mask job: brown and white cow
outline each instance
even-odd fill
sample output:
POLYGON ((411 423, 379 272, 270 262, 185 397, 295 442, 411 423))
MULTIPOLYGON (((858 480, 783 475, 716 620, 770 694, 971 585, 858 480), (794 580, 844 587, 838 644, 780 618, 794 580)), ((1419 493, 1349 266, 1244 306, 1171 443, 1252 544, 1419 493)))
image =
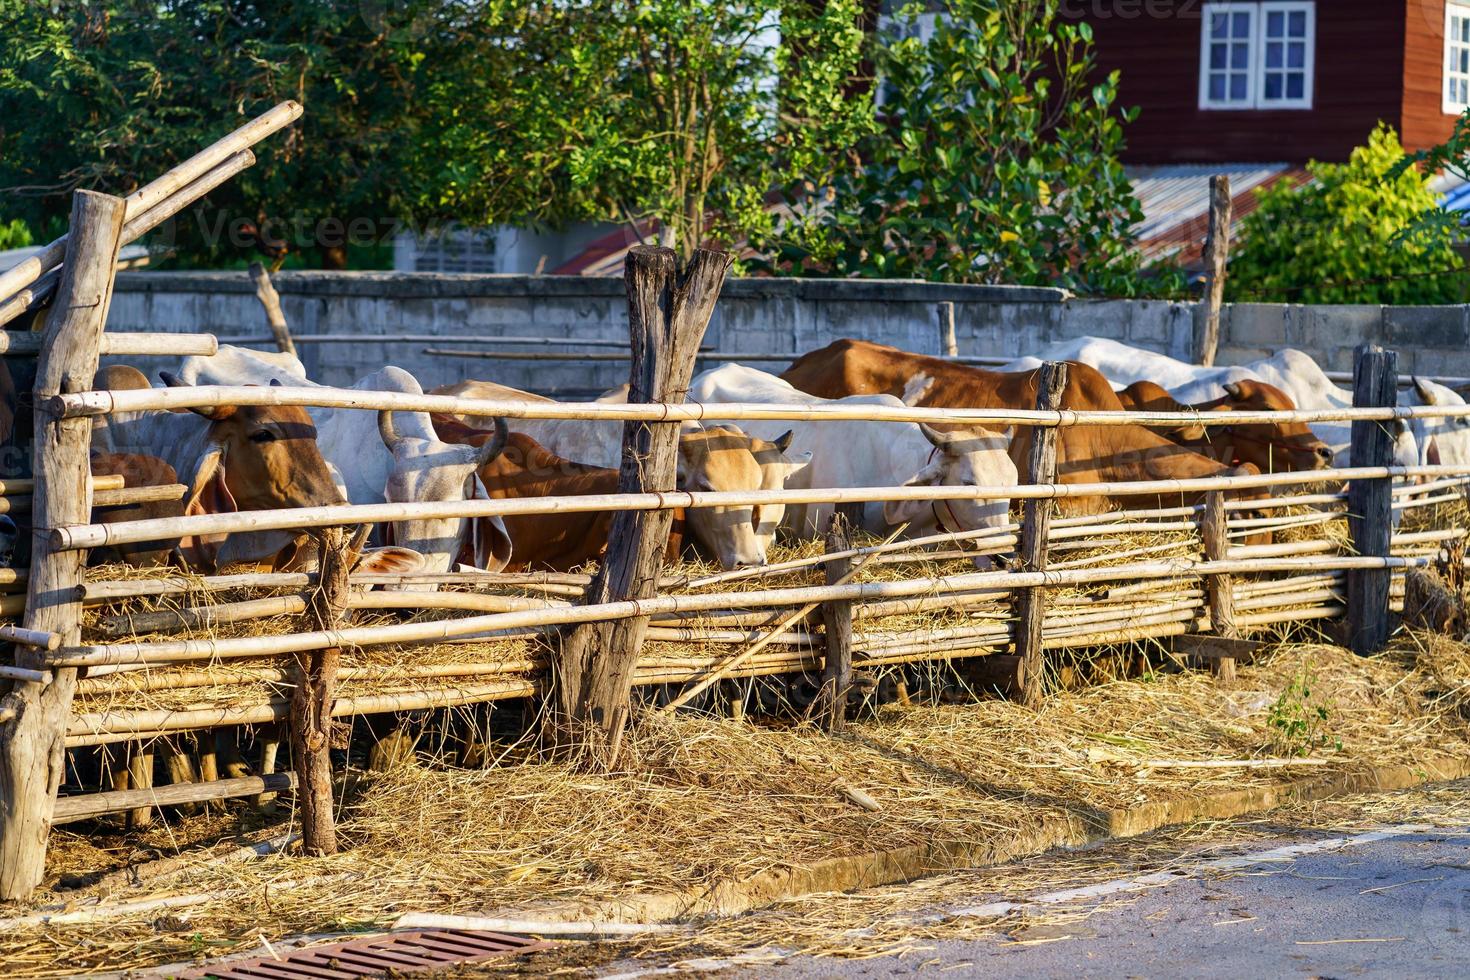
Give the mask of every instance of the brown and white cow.
MULTIPOLYGON (((156 457, 170 466, 189 489, 184 506, 185 514, 195 514, 340 505, 346 502, 316 444, 316 428, 303 408, 292 406, 213 406, 179 411, 150 411, 115 416, 94 431, 94 445, 103 452, 141 454, 156 457)), ((188 565, 210 571, 234 561, 261 561, 272 557, 299 535, 297 531, 280 531, 184 538, 179 551, 188 565)), ((99 381, 109 386, 142 376, 117 367, 99 374, 99 381)))
MULTIPOLYGON (((164 461, 154 456, 133 453, 93 453, 90 462, 92 476, 123 476, 125 488, 164 486, 179 483, 174 468, 164 461)), ((174 545, 172 540, 114 545, 89 551, 87 558, 90 566, 115 561, 138 567, 167 564, 174 545)), ((186 503, 182 498, 112 506, 94 506, 93 519, 99 523, 114 523, 183 516, 186 503)))
MULTIPOLYGON (((491 499, 510 499, 616 493, 619 470, 575 462, 550 452, 524 433, 509 432, 503 451, 478 471, 491 499)), ((507 516, 503 520, 512 540, 513 567, 567 570, 600 557, 606 546, 613 512, 507 516)), ((680 486, 690 490, 713 491, 755 490, 761 485, 761 467, 756 455, 777 450, 773 445, 748 437, 732 427, 711 426, 681 435, 679 451, 680 486)), ((726 569, 765 563, 765 550, 757 534, 753 507, 695 508, 683 513, 683 522, 696 541, 712 552, 726 569)), ((448 415, 432 416, 440 438, 452 443, 483 445, 494 436, 448 415)), ((678 553, 678 537, 671 539, 672 553, 678 553)), ((497 419, 497 430, 505 431, 505 422, 497 419)))
MULTIPOLYGON (((1174 430, 1156 429, 1178 444, 1224 463, 1235 465, 1250 463, 1263 472, 1294 472, 1321 469, 1330 466, 1334 455, 1332 449, 1314 435, 1309 426, 1298 421, 1214 426, 1193 425, 1174 430)), ((1171 412, 1293 411, 1296 407, 1289 397, 1278 388, 1260 381, 1241 380, 1224 383, 1225 395, 1217 399, 1191 405, 1182 404, 1160 386, 1150 381, 1135 382, 1118 393, 1119 401, 1129 410, 1171 412)))
MULTIPOLYGON (((915 403, 923 407, 1032 409, 1036 401, 1038 370, 1009 373, 988 371, 865 341, 844 339, 800 357, 782 377, 797 388, 825 398, 881 393, 901 396, 921 374, 932 379, 915 403)), ((1115 426, 1074 426, 1061 428, 1057 442, 1057 475, 1060 483, 1125 482, 1197 478, 1259 472, 1250 463, 1233 468, 1175 444, 1163 436, 1137 425, 1115 426)), ((1123 407, 1108 381, 1092 367, 1071 362, 1062 402, 1064 410, 1123 411, 1123 407)), ((1009 449, 1019 469, 1029 457, 1033 427, 1018 426, 1009 449)), ((1090 513, 1108 509, 1109 498, 1064 498, 1061 505, 1070 513, 1090 513)), ((1157 494, 1115 499, 1150 507, 1160 502, 1157 494)))

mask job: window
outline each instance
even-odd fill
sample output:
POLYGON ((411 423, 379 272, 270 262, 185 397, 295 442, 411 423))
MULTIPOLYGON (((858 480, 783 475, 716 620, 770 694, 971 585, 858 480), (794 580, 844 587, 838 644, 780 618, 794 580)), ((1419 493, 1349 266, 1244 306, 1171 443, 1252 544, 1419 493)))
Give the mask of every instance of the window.
POLYGON ((1470 5, 1447 3, 1446 8, 1446 23, 1445 34, 1446 68, 1444 78, 1443 111, 1450 114, 1458 114, 1470 106, 1470 5))
POLYGON ((1205 3, 1202 21, 1200 97, 1201 109, 1277 109, 1312 108, 1315 25, 1315 4, 1310 2, 1269 0, 1260 3, 1232 2, 1205 3))
POLYGON ((411 238, 413 249, 411 262, 413 272, 494 273, 498 271, 497 241, 493 230, 468 229, 452 227, 428 234, 421 238, 411 238))

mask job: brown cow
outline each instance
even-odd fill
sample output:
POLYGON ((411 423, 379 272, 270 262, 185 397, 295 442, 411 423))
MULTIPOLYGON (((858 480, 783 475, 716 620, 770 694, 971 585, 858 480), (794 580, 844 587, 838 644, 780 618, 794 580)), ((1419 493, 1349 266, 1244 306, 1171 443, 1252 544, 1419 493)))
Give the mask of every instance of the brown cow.
MULTIPOLYGON (((1224 463, 1235 465, 1250 463, 1263 472, 1298 472, 1325 468, 1331 465, 1333 453, 1303 422, 1210 426, 1187 426, 1174 430, 1156 429, 1178 444, 1224 463)), ((1118 393, 1119 401, 1129 410, 1170 412, 1293 411, 1297 407, 1281 389, 1259 381, 1245 380, 1225 384, 1226 396, 1211 401, 1190 405, 1180 403, 1159 385, 1148 381, 1136 382, 1118 393)))
MULTIPOLYGON (((511 499, 616 493, 619 470, 580 464, 552 454, 523 433, 509 432, 502 452, 478 471, 491 499, 511 499)), ((512 541, 512 558, 507 570, 546 569, 565 572, 601 558, 607 543, 613 512, 607 511, 577 513, 505 516, 503 521, 512 541)), ((438 436, 447 443, 482 446, 497 433, 470 426, 449 415, 433 414, 432 419, 438 436)), ((682 543, 682 512, 676 512, 675 525, 666 554, 667 559, 676 558, 682 543)))
MULTIPOLYGON (((147 454, 167 462, 190 489, 185 501, 185 514, 195 514, 337 505, 347 503, 316 444, 316 429, 305 409, 294 406, 210 406, 176 412, 151 411, 113 415, 106 426, 94 430, 94 446, 103 451, 147 454)), ((179 547, 189 565, 210 571, 232 561, 258 561, 273 556, 298 535, 291 530, 186 538, 179 547)), ((128 368, 110 368, 104 376, 126 383, 128 368)), ((178 381, 165 372, 164 380, 174 386, 178 381)))
MULTIPOLYGON (((922 374, 932 380, 913 402, 924 407, 1034 409, 1039 370, 1011 373, 988 371, 865 341, 842 339, 798 359, 782 377, 797 388, 825 398, 884 393, 901 397, 922 374)), ((1234 469, 1174 444, 1163 436, 1137 425, 1115 426, 1072 426, 1061 429, 1057 443, 1057 474, 1060 483, 1125 482, 1253 474, 1259 471, 1249 464, 1234 469)), ((1071 361, 1062 402, 1064 410, 1123 411, 1123 406, 1104 376, 1089 366, 1071 361)), ((1010 452, 1022 473, 1030 452, 1032 427, 1019 425, 1010 452)), ((1063 498, 1062 505, 1069 513, 1090 513, 1108 509, 1109 498, 1063 498)), ((1133 505, 1152 506, 1160 502, 1158 495, 1140 495, 1137 499, 1113 498, 1133 505)))
MULTIPOLYGON (((173 466, 151 455, 119 453, 94 453, 91 458, 91 472, 94 477, 111 475, 124 477, 126 488, 173 485, 179 482, 173 466)), ((174 543, 171 539, 158 541, 114 545, 89 551, 87 564, 94 565, 115 561, 138 567, 167 564, 174 543)), ((185 506, 183 498, 94 508, 94 519, 99 523, 113 523, 183 516, 185 506)))

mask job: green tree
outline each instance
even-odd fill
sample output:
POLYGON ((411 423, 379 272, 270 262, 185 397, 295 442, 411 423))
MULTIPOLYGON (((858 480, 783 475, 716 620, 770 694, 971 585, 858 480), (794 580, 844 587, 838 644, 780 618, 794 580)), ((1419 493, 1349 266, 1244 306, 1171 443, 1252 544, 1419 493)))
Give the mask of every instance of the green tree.
POLYGON ((660 239, 687 254, 709 239, 731 242, 768 231, 772 222, 767 200, 770 191, 828 179, 858 137, 872 128, 872 103, 868 96, 849 97, 846 87, 858 68, 863 40, 859 0, 746 0, 740 3, 708 3, 685 0, 550 1, 521 3, 507 21, 507 31, 478 42, 511 59, 508 79, 471 78, 468 91, 443 91, 446 108, 429 125, 427 142, 452 162, 443 191, 466 222, 493 223, 511 216, 552 223, 573 218, 658 225, 660 239), (510 87, 509 96, 480 99, 477 94, 496 84, 510 87))
POLYGON ((258 165, 210 196, 214 209, 171 228, 175 245, 188 261, 217 262, 244 258, 238 223, 247 221, 325 265, 341 265, 349 243, 371 249, 399 219, 425 223, 451 219, 452 200, 439 191, 443 158, 420 140, 428 116, 445 108, 433 93, 471 75, 505 76, 506 65, 489 60, 496 49, 471 42, 500 23, 502 4, 431 0, 300 0, 285 4, 253 0, 0 0, 0 186, 9 214, 21 216, 36 230, 54 234, 68 209, 67 196, 77 186, 125 193, 276 102, 292 97, 305 106, 305 118, 291 130, 258 146, 258 165))
POLYGON ((1455 228, 1425 220, 1437 211, 1437 199, 1419 168, 1404 165, 1404 151, 1393 128, 1380 124, 1346 164, 1309 163, 1310 181, 1297 187, 1283 181, 1259 193, 1259 207, 1244 219, 1230 262, 1226 296, 1232 300, 1319 303, 1428 304, 1461 302, 1463 262, 1453 248, 1455 228))
POLYGON ((893 35, 879 38, 874 56, 881 83, 880 128, 861 143, 860 164, 816 198, 785 229, 771 260, 775 268, 792 273, 908 277, 957 282, 1059 284, 1085 291, 1130 292, 1137 288, 1131 229, 1142 216, 1117 157, 1123 145, 1123 125, 1135 112, 1116 110, 1117 73, 1097 78, 1090 25, 1062 20, 1060 0, 949 0, 945 14, 936 18, 917 3, 900 10, 893 35))

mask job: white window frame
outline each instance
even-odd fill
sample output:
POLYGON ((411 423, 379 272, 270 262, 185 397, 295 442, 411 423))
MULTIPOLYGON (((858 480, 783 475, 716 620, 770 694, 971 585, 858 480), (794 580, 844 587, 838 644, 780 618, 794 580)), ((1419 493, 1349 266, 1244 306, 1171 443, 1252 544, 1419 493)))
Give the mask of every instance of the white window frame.
POLYGON ((1221 0, 1203 3, 1199 51, 1199 109, 1216 111, 1310 110, 1314 103, 1316 25, 1314 0, 1265 0, 1261 3, 1242 0, 1221 0), (1306 20, 1304 62, 1302 69, 1304 76, 1303 96, 1299 98, 1266 99, 1264 92, 1267 69, 1264 54, 1266 42, 1267 15, 1272 13, 1304 13, 1306 20), (1216 14, 1231 14, 1247 12, 1251 19, 1248 45, 1247 94, 1243 100, 1211 99, 1209 89, 1211 71, 1209 62, 1211 21, 1216 14))
POLYGON ((1457 46, 1463 48, 1470 47, 1467 43, 1454 38, 1454 19, 1458 17, 1470 22, 1470 4, 1450 0, 1446 3, 1444 43, 1441 62, 1443 68, 1441 85, 1442 103, 1442 111, 1447 114, 1458 115, 1470 106, 1470 99, 1460 100, 1451 96, 1451 84, 1456 81, 1466 82, 1466 89, 1470 91, 1470 72, 1455 72, 1451 67, 1452 48, 1457 46))

